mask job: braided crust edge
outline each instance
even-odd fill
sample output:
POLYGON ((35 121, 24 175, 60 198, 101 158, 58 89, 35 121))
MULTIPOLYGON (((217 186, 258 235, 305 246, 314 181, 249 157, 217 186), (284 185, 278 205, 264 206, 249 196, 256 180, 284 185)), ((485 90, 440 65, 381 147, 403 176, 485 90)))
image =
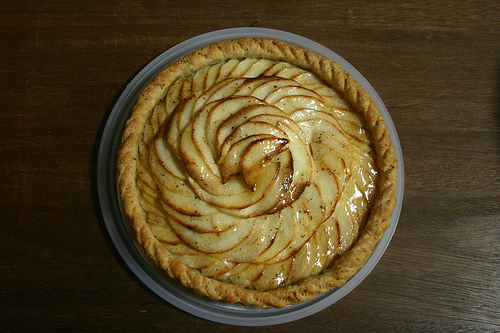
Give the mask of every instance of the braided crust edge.
POLYGON ((324 293, 335 287, 340 287, 362 267, 389 226, 396 199, 397 161, 384 120, 377 106, 356 80, 349 75, 339 64, 323 56, 311 51, 273 39, 259 38, 242 38, 212 44, 197 50, 166 67, 142 90, 122 137, 122 144, 118 153, 118 181, 125 212, 131 219, 139 242, 150 257, 173 278, 179 279, 182 284, 211 299, 262 307, 272 306, 278 308, 310 300, 319 294, 324 293), (146 222, 145 214, 138 200, 139 192, 136 183, 136 162, 139 158, 138 145, 146 122, 156 103, 164 97, 170 85, 179 77, 186 76, 206 65, 213 64, 230 59, 246 57, 264 58, 285 61, 315 73, 337 90, 357 109, 364 114, 368 128, 372 133, 379 171, 378 192, 370 217, 352 248, 335 262, 333 266, 318 276, 310 277, 297 284, 265 292, 245 289, 205 277, 197 271, 186 266, 163 247, 151 232, 146 222))

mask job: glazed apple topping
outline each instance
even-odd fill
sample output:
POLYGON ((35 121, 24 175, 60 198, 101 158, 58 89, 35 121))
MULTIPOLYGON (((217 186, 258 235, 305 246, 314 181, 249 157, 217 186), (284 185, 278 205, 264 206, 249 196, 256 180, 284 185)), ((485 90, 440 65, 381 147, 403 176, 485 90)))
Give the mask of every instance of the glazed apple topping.
POLYGON ((336 257, 349 249, 369 216, 377 178, 371 135, 365 128, 364 119, 347 101, 314 74, 285 62, 247 58, 206 66, 187 77, 181 78, 171 85, 166 95, 155 108, 145 129, 139 151, 137 184, 141 191, 141 204, 147 215, 147 221, 154 235, 167 249, 189 267, 196 269, 206 276, 247 288, 266 290, 293 284, 309 276, 317 275, 330 266, 336 257))

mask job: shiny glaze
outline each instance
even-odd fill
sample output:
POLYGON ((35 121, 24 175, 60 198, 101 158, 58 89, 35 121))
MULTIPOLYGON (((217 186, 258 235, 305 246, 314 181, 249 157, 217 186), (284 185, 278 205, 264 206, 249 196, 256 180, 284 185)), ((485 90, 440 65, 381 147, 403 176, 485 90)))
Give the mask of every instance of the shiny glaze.
POLYGON ((286 63, 244 58, 206 67, 186 78, 182 78, 171 86, 166 97, 154 110, 140 146, 141 157, 137 182, 142 192, 142 204, 147 214, 151 230, 167 249, 187 265, 208 276, 244 287, 266 290, 293 283, 320 272, 332 264, 335 256, 346 251, 356 239, 369 214, 370 201, 374 194, 377 175, 370 135, 364 128, 363 118, 335 91, 312 74, 286 63))

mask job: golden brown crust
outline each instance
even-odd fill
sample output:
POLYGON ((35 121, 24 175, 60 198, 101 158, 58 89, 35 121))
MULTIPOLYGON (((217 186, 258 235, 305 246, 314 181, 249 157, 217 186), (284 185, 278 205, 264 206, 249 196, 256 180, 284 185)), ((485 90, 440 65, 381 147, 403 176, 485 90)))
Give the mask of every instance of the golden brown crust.
POLYGON ((172 64, 158 74, 141 93, 123 134, 118 160, 118 180, 125 212, 132 220, 138 241, 150 257, 171 276, 180 280, 182 284, 212 299, 235 303, 252 304, 261 307, 273 306, 277 308, 309 300, 335 287, 340 287, 362 267, 389 226, 396 199, 396 178, 397 162, 386 126, 377 106, 370 97, 354 79, 336 63, 311 51, 273 39, 242 38, 213 44, 200 49, 172 64), (136 162, 139 158, 138 144, 143 132, 146 121, 157 102, 164 97, 170 85, 177 79, 197 70, 203 66, 234 58, 245 57, 265 58, 288 62, 317 74, 326 82, 341 93, 349 102, 365 116, 368 129, 372 133, 379 171, 378 190, 370 218, 353 247, 335 262, 332 268, 317 276, 308 278, 298 284, 265 292, 245 289, 206 277, 185 265, 162 246, 152 233, 145 220, 145 213, 138 200, 139 192, 136 183, 136 162))

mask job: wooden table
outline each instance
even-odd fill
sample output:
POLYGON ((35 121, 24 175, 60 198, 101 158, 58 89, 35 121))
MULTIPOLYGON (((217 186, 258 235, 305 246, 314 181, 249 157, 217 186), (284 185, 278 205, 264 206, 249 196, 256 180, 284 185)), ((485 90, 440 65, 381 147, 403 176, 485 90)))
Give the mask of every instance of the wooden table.
POLYGON ((333 305, 313 315, 295 322, 259 328, 261 332, 322 331, 384 332, 407 331, 500 331, 500 4, 496 1, 391 1, 379 2, 323 1, 175 2, 157 1, 1 1, 0 6, 0 74, 1 82, 0 143, 0 201, 1 205, 0 326, 2 331, 124 331, 251 332, 254 328, 229 326, 191 316, 162 300, 141 283, 122 261, 108 235, 98 201, 96 183, 96 163, 101 134, 111 110, 124 88, 140 70, 162 52, 191 37, 218 29, 251 26, 278 29, 302 35, 326 46, 346 59, 366 77, 385 103, 396 126, 404 154, 405 190, 403 207, 395 236, 376 268, 355 290, 333 305))

